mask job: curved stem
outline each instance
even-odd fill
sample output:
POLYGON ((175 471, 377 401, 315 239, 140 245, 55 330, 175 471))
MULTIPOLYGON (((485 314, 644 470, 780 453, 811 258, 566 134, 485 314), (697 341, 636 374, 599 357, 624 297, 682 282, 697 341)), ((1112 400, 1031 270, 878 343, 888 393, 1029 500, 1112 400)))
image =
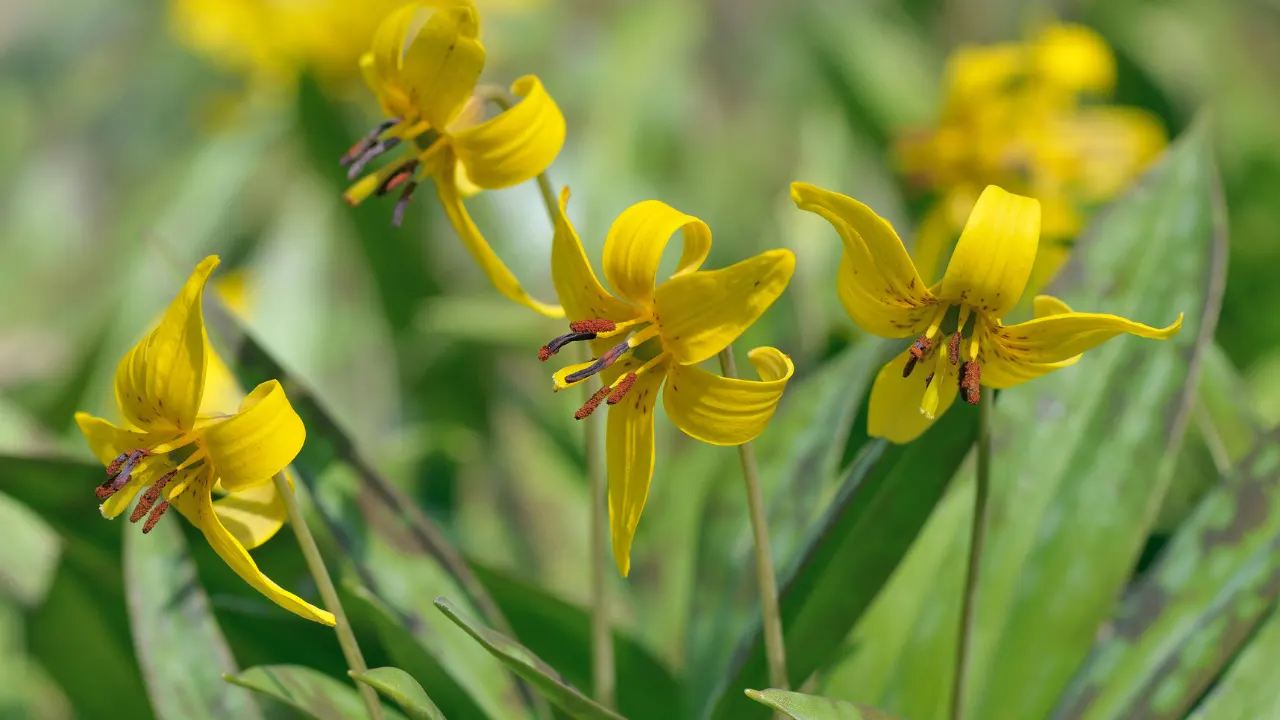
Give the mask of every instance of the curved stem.
POLYGON ((985 542, 990 478, 991 445, 990 440, 990 416, 992 401, 988 400, 979 404, 979 432, 978 437, 976 482, 966 579, 963 591, 959 638, 953 680, 951 704, 951 720, 962 720, 965 714, 965 691, 968 678, 970 648, 974 632, 976 599, 981 556, 985 542))
MULTIPOLYGON (((603 461, 602 428, 603 412, 585 418, 585 444, 587 469, 590 480, 590 525, 591 603, 592 607, 591 624, 592 671, 594 698, 601 704, 610 708, 615 708, 615 665, 609 601, 605 576, 610 570, 611 562, 606 551, 609 540, 607 513, 607 476, 603 461)), ((594 391, 593 382, 582 383, 585 397, 590 398, 594 391)), ((591 359, 590 347, 584 344, 585 361, 591 359)))
MULTIPOLYGON (((354 673, 365 673, 368 669, 356 639, 338 597, 336 590, 317 545, 307 525, 293 490, 282 472, 273 477, 277 490, 284 500, 291 525, 297 538, 308 568, 316 583, 321 597, 328 609, 336 617, 335 630, 341 649, 350 671, 354 673)), ((371 720, 381 720, 383 716, 381 705, 376 692, 373 688, 363 683, 355 682, 371 720)))
MULTIPOLYGON (((789 690, 789 681, 786 666, 785 647, 779 608, 777 585, 756 458, 751 443, 744 443, 738 447, 747 493, 747 499, 754 544, 764 639, 771 688, 789 690)), ((719 357, 722 373, 726 378, 738 378, 731 344, 719 353, 719 357)))

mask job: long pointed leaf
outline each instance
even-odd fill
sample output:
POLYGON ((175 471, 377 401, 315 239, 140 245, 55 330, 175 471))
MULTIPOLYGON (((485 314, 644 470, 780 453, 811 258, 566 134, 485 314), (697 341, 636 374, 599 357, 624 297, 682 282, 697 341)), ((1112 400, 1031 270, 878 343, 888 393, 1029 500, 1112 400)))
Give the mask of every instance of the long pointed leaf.
POLYGON ((762 690, 746 690, 745 694, 753 700, 766 706, 783 713, 794 720, 896 720, 887 714, 869 707, 831 698, 821 697, 774 689, 762 690))
POLYGON ((374 688, 397 703, 412 720, 445 720, 445 716, 417 682, 407 673, 395 667, 384 667, 369 670, 363 673, 352 673, 353 678, 374 688))
MULTIPOLYGON (((302 666, 276 665, 252 667, 237 675, 224 675, 223 679, 229 683, 258 692, 281 702, 316 720, 347 720, 367 717, 368 713, 362 700, 352 685, 302 666)), ((404 715, 383 705, 383 712, 385 720, 405 720, 404 715)))

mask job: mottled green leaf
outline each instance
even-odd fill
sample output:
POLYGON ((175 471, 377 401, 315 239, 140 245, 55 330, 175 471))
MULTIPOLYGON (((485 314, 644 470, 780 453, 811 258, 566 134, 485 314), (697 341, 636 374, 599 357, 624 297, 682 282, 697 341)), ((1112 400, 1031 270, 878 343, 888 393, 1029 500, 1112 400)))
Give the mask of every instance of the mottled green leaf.
POLYGON ((138 525, 118 523, 124 534, 123 546, 126 593, 135 649, 155 716, 160 720, 198 720, 202 718, 262 718, 261 712, 251 694, 225 685, 221 680, 222 673, 236 673, 238 668, 210 608, 208 597, 199 580, 176 516, 159 523, 145 536, 138 525))
MULTIPOLYGON (((350 684, 303 666, 285 665, 252 667, 237 675, 224 674, 223 679, 229 683, 265 694, 316 720, 351 720, 355 718, 367 718, 368 712, 356 688, 350 684)), ((384 720, 405 720, 404 716, 383 705, 384 720)))
MULTIPOLYGON (((791 683, 800 684, 813 672, 830 664, 847 634, 890 577, 932 511, 976 438, 976 410, 962 403, 952 408, 917 442, 906 447, 875 439, 863 446, 840 491, 797 555, 781 575, 781 604, 791 683)), ((763 708, 748 701, 737 689, 766 683, 766 667, 758 624, 739 647, 730 675, 717 689, 714 718, 764 717, 763 708)))
POLYGON ((446 720, 444 715, 414 678, 404 671, 394 667, 383 667, 369 670, 363 673, 352 673, 352 677, 374 688, 395 702, 403 709, 410 720, 446 720))
POLYGON ((1276 683, 1276 668, 1280 666, 1280 616, 1273 613, 1261 625, 1240 654, 1233 661, 1229 669, 1190 716, 1188 720, 1260 720, 1277 717, 1280 706, 1280 683, 1276 683))
MULTIPOLYGON (((1090 649, 1130 575, 1169 481, 1194 394, 1199 362, 1216 322, 1223 281, 1226 239, 1209 136, 1202 125, 1185 138, 1125 196, 1101 214, 1080 243, 1054 290, 1076 309, 1114 313, 1159 326, 1185 312, 1182 333, 1165 343, 1121 336, 1088 353, 1077 364, 1000 394, 995 411, 989 536, 981 565, 968 716, 994 720, 1045 717, 1090 649)), ((857 697, 914 720, 947 717, 973 493, 972 476, 966 472, 943 502, 902 569, 850 640, 855 654, 827 677, 826 694, 857 697)))
POLYGON ((1181 719, 1268 614, 1280 592, 1280 431, 1269 435, 1258 451, 1241 463, 1237 472, 1202 501, 1139 584, 1125 599, 1107 638, 1098 645, 1055 715, 1063 720, 1181 719))
POLYGON ((774 689, 761 690, 745 690, 746 696, 759 703, 785 714, 794 720, 895 720, 892 716, 869 707, 841 700, 774 689))
POLYGON ((441 612, 466 632, 482 646, 528 682, 554 704, 578 720, 619 720, 621 716, 582 694, 558 673, 529 650, 510 638, 480 625, 459 613, 457 608, 446 598, 437 598, 435 603, 441 612))

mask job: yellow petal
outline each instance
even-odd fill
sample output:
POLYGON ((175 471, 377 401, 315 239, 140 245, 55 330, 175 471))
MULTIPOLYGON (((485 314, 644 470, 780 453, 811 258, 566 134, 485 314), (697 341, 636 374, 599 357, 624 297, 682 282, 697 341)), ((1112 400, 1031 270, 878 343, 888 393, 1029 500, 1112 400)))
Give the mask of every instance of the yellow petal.
POLYGON ((1035 259, 1040 229, 1040 207, 1038 201, 1009 193, 996 186, 987 186, 977 201, 950 260, 939 291, 940 298, 952 304, 966 304, 995 318, 1001 318, 1016 306, 1026 285, 1035 259))
POLYGON ((434 177, 439 198, 459 238, 497 290, 507 298, 549 317, 564 317, 564 311, 560 306, 542 303, 534 299, 521 287, 520 283, 491 248, 467 212, 454 181, 453 162, 446 162, 444 170, 434 177))
MULTIPOLYGON (((238 543, 249 550, 260 546, 276 534, 283 524, 287 515, 287 510, 284 500, 279 494, 273 481, 269 478, 257 484, 229 494, 213 502, 214 510, 222 524, 238 543)), ((293 482, 289 479, 290 488, 293 482)))
POLYGON ((753 439, 763 431, 773 414, 795 367, 788 356, 770 346, 753 349, 749 357, 763 381, 726 378, 703 370, 696 366, 676 364, 670 370, 668 383, 663 394, 664 407, 673 423, 691 437, 715 445, 739 445, 753 439))
POLYGON ((1047 295, 1037 295, 1033 301, 1033 307, 1034 317, 1039 318, 1054 315, 1065 314, 1073 312, 1070 307, 1062 300, 1053 296, 1047 295))
POLYGON ((948 56, 944 73, 946 92, 946 108, 949 113, 963 112, 971 107, 1007 90, 1014 79, 1025 73, 1027 68, 1025 46, 1019 43, 1000 43, 988 45, 968 45, 959 47, 948 56))
POLYGON ((883 437, 897 444, 908 443, 923 434, 952 404, 958 392, 958 380, 955 369, 948 363, 942 363, 944 371, 937 375, 936 364, 931 357, 918 365, 909 377, 903 378, 903 370, 910 352, 904 351, 881 369, 875 380, 869 401, 868 416, 868 434, 873 437, 883 437), (937 386, 937 405, 932 418, 920 411, 927 389, 925 379, 931 372, 936 374, 931 383, 937 386))
POLYGON ((479 26, 478 14, 468 1, 457 6, 441 8, 432 13, 406 50, 401 63, 401 70, 412 101, 426 121, 434 128, 443 129, 455 118, 473 91, 485 63, 485 50, 478 38, 479 26))
POLYGON ((1085 201, 1100 202, 1118 195, 1145 169, 1167 144, 1167 136, 1159 119, 1144 110, 1118 107, 1090 107, 1075 113, 1055 130, 1072 155, 1079 161, 1077 184, 1085 201))
POLYGON ((83 412, 77 412, 74 417, 92 452, 105 467, 121 454, 129 451, 151 447, 160 435, 129 430, 117 427, 108 421, 83 412))
POLYGON ((171 499, 171 503, 200 529, 211 547, 233 571, 255 589, 283 608, 304 618, 331 626, 335 624, 334 615, 314 606, 282 588, 261 572, 245 547, 222 524, 211 497, 211 480, 206 479, 201 482, 195 483, 180 495, 171 499))
POLYGON ((709 227, 697 218, 680 212, 660 201, 650 200, 633 205, 622 212, 613 223, 607 235, 603 250, 603 267, 605 276, 620 296, 644 307, 650 307, 653 301, 654 286, 659 263, 668 242, 676 231, 683 229, 684 242, 682 254, 673 278, 696 271, 708 255, 711 245, 711 233, 709 227))
POLYGON ((1020 324, 996 328, 990 333, 1004 355, 1013 362, 1054 363, 1070 359, 1122 333, 1126 333, 1152 339, 1168 339, 1180 330, 1182 319, 1181 313, 1173 324, 1164 328, 1155 328, 1114 315, 1087 313, 1065 312, 1031 320, 1020 324))
POLYGON ((640 375, 631 389, 621 401, 608 409, 606 441, 609 493, 608 501, 613 552, 620 574, 626 578, 630 569, 630 548, 647 498, 654 465, 654 407, 667 370, 664 363, 640 375))
POLYGON ((934 298, 921 279, 900 239, 890 224, 865 205, 851 198, 806 183, 796 182, 791 185, 791 198, 800 209, 812 212, 826 219, 838 233, 844 245, 844 254, 838 275, 837 291, 851 319, 865 330, 884 337, 905 337, 919 334, 930 319, 934 298))
POLYGON ((201 400, 207 364, 205 332, 201 306, 203 291, 209 276, 219 263, 218 256, 209 256, 198 265, 168 309, 157 327, 124 356, 118 365, 115 378, 115 393, 123 416, 131 424, 143 430, 192 430, 201 400))
POLYGON ((1035 46, 1036 70, 1041 81, 1054 88, 1071 92, 1110 93, 1114 87, 1116 78, 1116 67, 1114 55, 1104 39, 1096 32, 1085 26, 1070 24, 1056 24, 1049 27, 1040 35, 1035 46))
POLYGON ((736 339, 769 308, 785 289, 794 271, 795 257, 790 250, 781 249, 768 251, 728 267, 712 271, 700 271, 674 278, 659 286, 654 297, 654 313, 664 348, 672 353, 677 363, 688 364, 700 362, 714 355, 736 339))
POLYGON ((618 321, 633 319, 638 315, 639 309, 614 297, 601 285, 590 264, 578 235, 567 217, 567 204, 570 194, 569 187, 561 189, 552 250, 552 278, 558 296, 567 316, 573 320, 600 318, 618 321))
POLYGON ((482 188, 495 189, 509 187, 526 181, 545 171, 556 158, 564 143, 566 130, 563 114, 537 78, 530 75, 518 79, 511 87, 511 92, 522 99, 511 108, 480 124, 452 134, 453 146, 471 181, 482 188))
POLYGON ((305 440, 305 426, 290 404, 279 381, 271 380, 261 384, 245 398, 236 414, 224 420, 210 424, 201 431, 202 440, 224 488, 232 493, 255 485, 283 470, 298 454, 305 440))
MULTIPOLYGON (((366 80, 376 92, 398 85, 401 79, 400 71, 408 30, 419 8, 415 3, 410 3, 390 13, 381 23, 375 33, 370 54, 372 69, 364 71, 366 80)), ((366 61, 362 60, 362 67, 366 61)))

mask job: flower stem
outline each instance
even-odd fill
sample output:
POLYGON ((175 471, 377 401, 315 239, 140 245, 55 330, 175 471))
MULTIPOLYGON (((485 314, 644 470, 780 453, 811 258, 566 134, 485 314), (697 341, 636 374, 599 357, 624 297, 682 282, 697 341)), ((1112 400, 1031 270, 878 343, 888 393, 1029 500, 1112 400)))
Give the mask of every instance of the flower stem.
MULTIPOLYGON (((591 582, 590 592, 592 609, 591 624, 592 671, 594 695, 597 702, 609 708, 615 707, 615 665, 612 633, 610 625, 610 609, 605 576, 610 571, 610 560, 605 550, 609 542, 607 515, 607 479, 602 450, 602 413, 592 415, 585 419, 585 452, 590 485, 590 548, 591 582)), ((594 392, 593 383, 583 383, 584 394, 588 399, 594 392)), ((590 347, 584 345, 585 360, 590 360, 590 347)), ((540 186, 544 176, 539 176, 540 186)))
POLYGON ((975 607, 981 556, 985 542, 990 478, 991 444, 990 439, 991 399, 979 404, 979 429, 977 451, 977 472, 966 579, 963 592, 959 639, 952 687, 951 720, 962 720, 965 715, 965 688, 968 678, 970 648, 972 643, 975 621, 975 607))
MULTIPOLYGON (((738 447, 747 493, 747 500, 754 541, 755 554, 765 646, 771 688, 789 690, 783 633, 779 609, 776 579, 756 458, 750 443, 744 443, 738 447)), ((731 345, 724 348, 719 354, 722 373, 726 378, 737 378, 736 366, 731 345)))
MULTIPOLYGON (((327 609, 334 614, 336 620, 335 631, 343 654, 347 662, 349 670, 354 673, 365 673, 368 669, 362 654, 319 550, 302 513, 292 487, 282 472, 273 476, 277 490, 285 502, 289 519, 309 570, 313 577, 327 609)), ((374 689, 366 684, 357 682, 356 684, 371 720, 381 720, 383 716, 380 702, 374 689)))

